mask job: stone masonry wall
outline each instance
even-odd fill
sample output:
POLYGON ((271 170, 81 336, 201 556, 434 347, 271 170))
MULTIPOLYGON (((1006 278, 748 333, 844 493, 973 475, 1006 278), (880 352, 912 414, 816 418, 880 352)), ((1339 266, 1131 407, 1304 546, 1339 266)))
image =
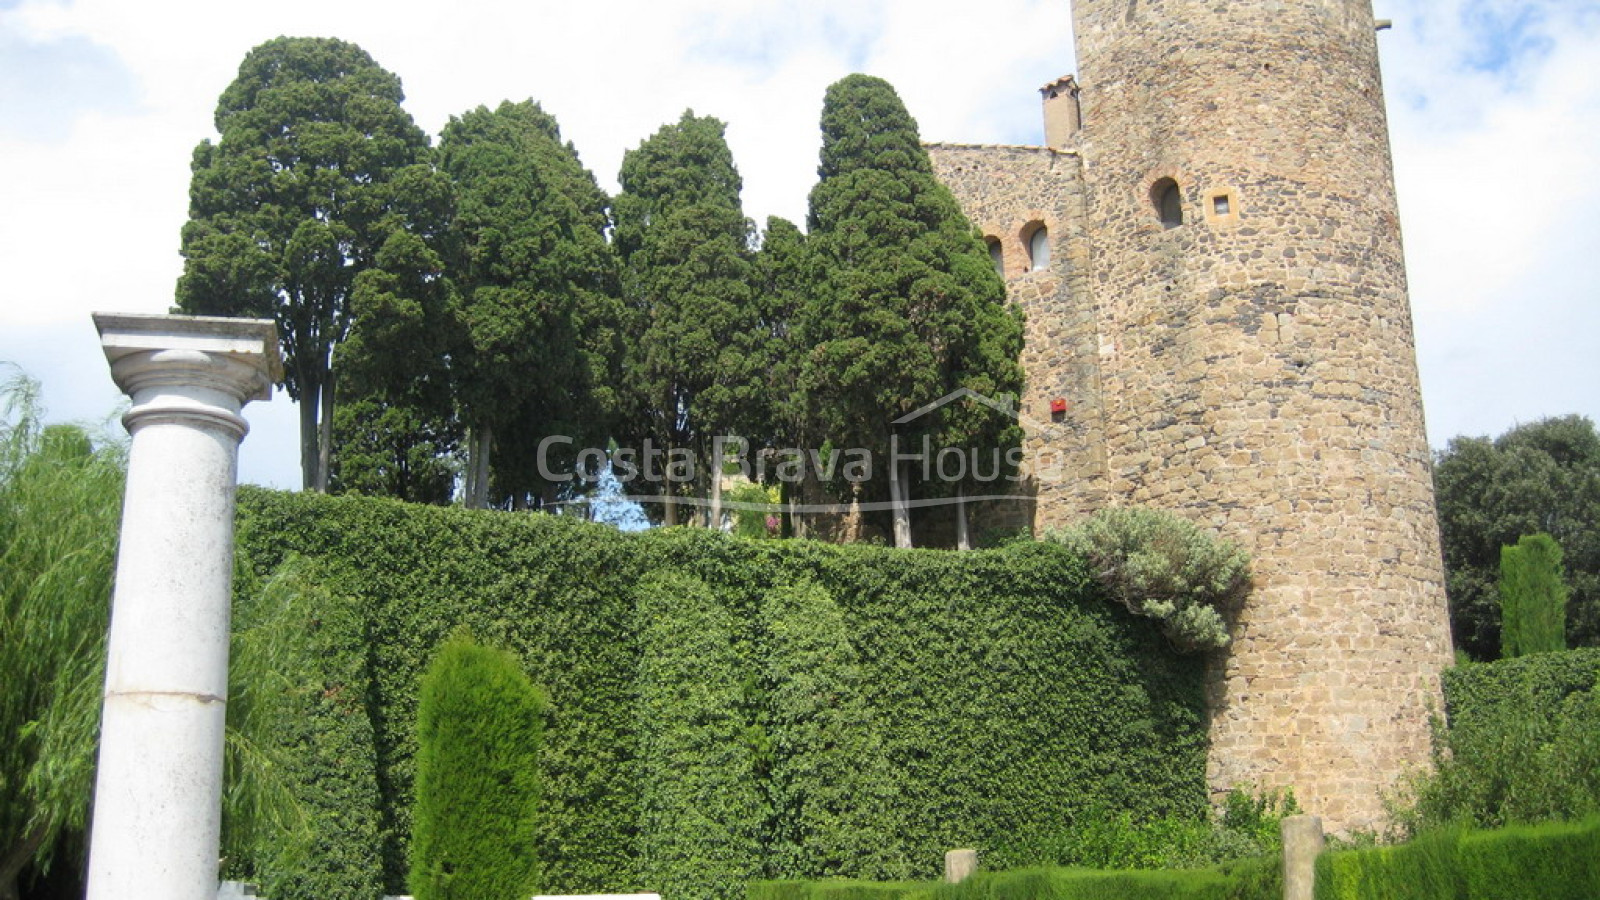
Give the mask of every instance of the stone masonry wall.
MULTIPOLYGON (((1084 189, 1077 155, 1039 147, 929 144, 935 175, 952 191, 968 217, 988 240, 998 240, 1003 256, 1003 274, 1011 298, 1021 306, 1026 316, 1023 362, 1026 380, 1019 408, 1026 434, 1024 446, 1033 474, 1022 492, 1033 501, 1031 524, 1066 524, 1106 504, 1107 472, 1098 358, 1099 336, 1094 311, 1087 298, 1088 242, 1083 230, 1084 189), (1046 227, 1050 245, 1049 266, 1036 270, 1029 249, 1035 228, 1046 227), (1066 400, 1067 410, 1053 415, 1051 400, 1066 400)), ((989 519, 1005 522, 1011 510, 995 508, 989 519)))
POLYGON ((1428 758, 1428 713, 1439 704, 1439 671, 1452 660, 1442 569, 1369 0, 1075 0, 1083 129, 1065 149, 933 146, 934 167, 981 230, 1002 240, 1008 284, 1029 315, 1024 412, 1048 423, 1050 397, 1072 401, 1067 433, 1029 438, 1029 453, 1056 451, 1073 475, 1038 489, 1037 529, 1064 522, 1109 503, 1169 508, 1217 529, 1251 549, 1258 587, 1235 623, 1233 648, 1212 670, 1212 787, 1289 788, 1336 831, 1372 826, 1382 817, 1380 794, 1428 758), (1051 229, 1053 262, 1048 272, 1027 273, 1026 228, 1037 220, 1051 229), (1184 223, 1164 226, 1154 193, 1164 178, 1177 182, 1184 223))

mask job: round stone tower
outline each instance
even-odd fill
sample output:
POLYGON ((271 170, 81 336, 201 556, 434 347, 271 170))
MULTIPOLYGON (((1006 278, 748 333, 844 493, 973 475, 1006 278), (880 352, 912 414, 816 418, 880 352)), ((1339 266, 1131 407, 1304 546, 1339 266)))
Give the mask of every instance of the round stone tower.
POLYGON ((1082 159, 1089 290, 1098 324, 1107 493, 1121 502, 1166 507, 1218 528, 1251 549, 1258 585, 1212 678, 1212 789, 1293 787, 1302 805, 1340 831, 1373 825, 1382 815, 1380 794, 1428 759, 1428 714, 1439 705, 1439 671, 1452 660, 1448 619, 1370 0, 1074 0, 1081 130, 1065 139, 1082 159))

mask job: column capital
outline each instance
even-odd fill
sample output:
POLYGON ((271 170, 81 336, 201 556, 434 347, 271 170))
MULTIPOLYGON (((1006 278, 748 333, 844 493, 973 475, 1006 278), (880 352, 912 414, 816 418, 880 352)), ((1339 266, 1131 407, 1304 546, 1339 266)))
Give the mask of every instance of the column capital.
POLYGON ((271 320, 148 314, 98 313, 92 314, 116 385, 132 398, 134 406, 123 420, 130 433, 150 421, 178 419, 207 420, 242 439, 247 427, 237 413, 246 402, 270 399, 272 385, 282 379, 282 365, 275 325, 271 320))

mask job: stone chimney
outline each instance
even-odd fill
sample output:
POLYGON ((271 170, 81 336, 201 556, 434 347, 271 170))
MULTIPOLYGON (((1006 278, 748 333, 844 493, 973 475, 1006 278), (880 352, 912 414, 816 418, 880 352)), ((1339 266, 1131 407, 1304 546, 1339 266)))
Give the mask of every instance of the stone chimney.
POLYGON ((1045 144, 1053 148, 1063 147, 1081 127, 1081 117, 1079 99, 1079 89, 1072 75, 1066 75, 1040 88, 1043 101, 1045 144))

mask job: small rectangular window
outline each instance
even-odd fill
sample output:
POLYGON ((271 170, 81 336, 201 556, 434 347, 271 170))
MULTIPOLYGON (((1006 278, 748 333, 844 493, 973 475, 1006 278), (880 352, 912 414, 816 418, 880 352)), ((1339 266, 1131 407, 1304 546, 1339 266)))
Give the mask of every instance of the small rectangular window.
POLYGON ((1230 214, 1231 210, 1229 198, 1226 194, 1213 196, 1213 203, 1214 215, 1223 216, 1230 214))

